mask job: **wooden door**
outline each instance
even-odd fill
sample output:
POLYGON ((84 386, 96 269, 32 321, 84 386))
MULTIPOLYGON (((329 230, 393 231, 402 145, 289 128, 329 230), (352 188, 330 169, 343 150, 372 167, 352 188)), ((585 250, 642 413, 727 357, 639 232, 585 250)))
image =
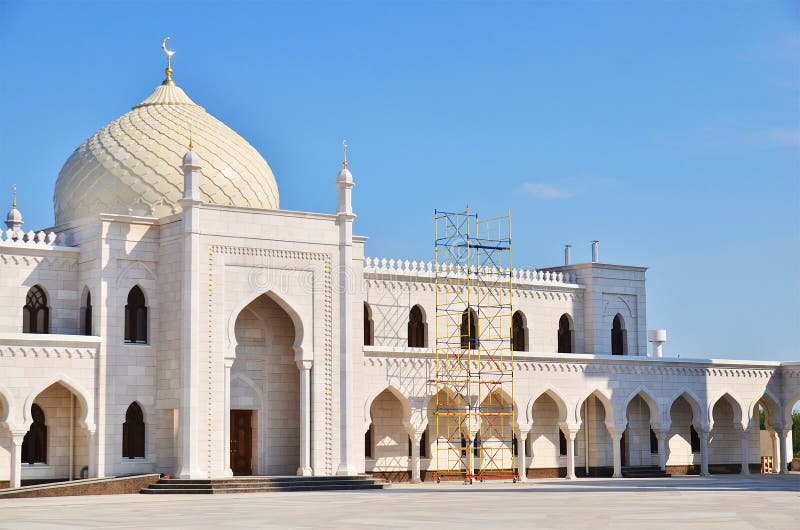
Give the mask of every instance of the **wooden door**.
POLYGON ((253 455, 252 450, 252 410, 230 410, 231 418, 230 423, 231 427, 230 444, 230 459, 232 472, 235 476, 252 475, 252 459, 253 455))

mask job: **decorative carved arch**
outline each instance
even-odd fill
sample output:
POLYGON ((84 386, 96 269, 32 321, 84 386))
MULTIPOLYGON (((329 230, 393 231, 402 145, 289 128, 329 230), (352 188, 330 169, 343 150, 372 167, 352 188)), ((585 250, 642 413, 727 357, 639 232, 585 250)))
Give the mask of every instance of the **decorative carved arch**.
POLYGON ((364 406, 364 431, 369 428, 372 421, 371 416, 371 407, 375 399, 387 390, 399 400, 403 413, 403 424, 409 432, 412 430, 411 421, 411 407, 409 399, 395 386, 390 384, 368 397, 364 406))
POLYGON ((661 412, 659 409, 658 402, 652 396, 654 395, 643 385, 639 385, 634 391, 629 394, 624 403, 622 417, 627 425, 628 421, 627 410, 631 402, 636 396, 640 396, 648 406, 650 413, 650 424, 653 425, 660 426, 661 420, 661 412))
POLYGON ((91 432, 95 429, 93 414, 93 402, 89 393, 84 390, 81 385, 64 375, 60 375, 49 378, 45 384, 41 385, 35 390, 30 393, 26 399, 23 410, 23 423, 26 430, 32 422, 31 408, 36 397, 53 384, 59 383, 75 395, 80 405, 81 413, 79 420, 81 427, 91 432))
MULTIPOLYGON (((513 422, 519 426, 519 420, 521 416, 524 419, 527 416, 519 414, 519 407, 517 403, 505 389, 501 387, 499 387, 492 391, 492 394, 498 395, 504 402, 513 406, 514 411, 514 415, 513 422)), ((483 402, 480 405, 484 402, 489 399, 488 393, 484 398, 483 402)))
POLYGON ((769 389, 765 389, 765 392, 759 397, 753 400, 747 410, 747 419, 749 423, 755 417, 754 413, 756 407, 759 403, 763 403, 766 410, 767 419, 769 420, 769 427, 780 424, 781 408, 778 401, 769 389))
MULTIPOLYGON (((121 270, 115 279, 115 283, 118 287, 123 279, 127 278, 131 275, 129 273, 135 268, 141 269, 145 272, 147 280, 155 280, 156 276, 152 268, 146 263, 139 261, 131 261, 121 270)), ((131 285, 128 289, 134 285, 138 284, 139 280, 138 279, 131 284, 131 285)), ((147 294, 145 291, 145 295, 147 298, 147 294)), ((142 290, 144 292, 143 287, 142 290)))
POLYGON ((424 406, 426 409, 429 408, 433 400, 438 393, 443 392, 451 399, 460 403, 463 403, 463 401, 451 386, 443 386, 439 391, 427 396, 427 399, 425 399, 424 406))
MULTIPOLYGON (((733 423, 746 427, 746 423, 744 421, 746 417, 745 410, 740 399, 737 398, 731 393, 727 391, 723 392, 714 399, 709 401, 708 412, 708 420, 709 428, 713 428, 714 421, 713 410, 717 403, 722 399, 726 399, 731 406, 733 413, 733 423)), ((749 423, 749 418, 746 422, 749 423)))
POLYGON ((287 301, 280 295, 272 290, 268 289, 259 292, 237 304, 229 314, 227 321, 227 333, 228 351, 232 357, 238 344, 235 335, 235 326, 239 315, 249 305, 260 297, 266 295, 287 313, 294 327, 294 339, 293 348, 296 360, 302 357, 305 361, 307 355, 311 361, 312 347, 304 347, 306 339, 305 329, 301 317, 287 301))
POLYGON ((580 416, 581 418, 581 408, 584 402, 593 395, 599 399, 603 405, 605 412, 606 424, 614 424, 615 410, 611 398, 602 392, 599 387, 595 386, 591 391, 585 394, 583 398, 578 401, 573 412, 575 416, 571 419, 577 424, 581 423, 580 416))
POLYGON ((670 424, 671 422, 671 409, 677 399, 681 397, 688 403, 692 411, 692 424, 699 427, 704 430, 708 429, 708 422, 703 407, 699 404, 703 402, 688 388, 683 388, 674 394, 667 404, 667 412, 670 416, 670 424))
POLYGON ((555 403, 557 407, 559 416, 558 423, 568 422, 568 408, 566 400, 563 398, 561 393, 550 384, 546 388, 528 400, 526 407, 526 421, 532 425, 534 421, 532 408, 537 400, 544 395, 548 395, 555 403))

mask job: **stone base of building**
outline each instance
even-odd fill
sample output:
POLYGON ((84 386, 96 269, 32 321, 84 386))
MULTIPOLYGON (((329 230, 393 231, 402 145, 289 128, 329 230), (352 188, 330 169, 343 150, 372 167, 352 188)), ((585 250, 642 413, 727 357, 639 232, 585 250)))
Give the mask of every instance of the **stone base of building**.
MULTIPOLYGON (((369 473, 375 478, 379 478, 394 483, 411 482, 411 470, 402 471, 404 470, 399 470, 397 471, 373 471, 369 473)), ((424 482, 426 471, 421 472, 422 479, 424 482)))
POLYGON ((566 467, 559 467, 557 468, 531 468, 526 470, 526 474, 527 478, 566 478, 566 467))
POLYGON ((709 464, 709 473, 713 475, 716 474, 739 474, 741 471, 741 464, 709 464))
POLYGON ((666 465, 666 472, 672 475, 700 475, 701 467, 698 463, 697 465, 666 465))
POLYGON ((160 474, 148 474, 126 477, 68 481, 50 484, 49 481, 32 486, 28 485, 21 488, 0 492, 0 499, 15 498, 29 498, 67 496, 129 494, 137 493, 142 489, 159 480, 160 474))

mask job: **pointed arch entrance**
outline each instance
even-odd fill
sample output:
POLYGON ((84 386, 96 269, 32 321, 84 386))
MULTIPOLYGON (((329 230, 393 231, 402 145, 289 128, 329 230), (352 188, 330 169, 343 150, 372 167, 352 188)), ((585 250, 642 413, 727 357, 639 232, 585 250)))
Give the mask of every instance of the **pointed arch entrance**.
POLYGON ((237 475, 287 475, 296 473, 300 465, 300 374, 295 360, 294 349, 296 331, 291 316, 269 294, 262 294, 242 309, 236 318, 234 328, 236 347, 230 377, 230 459, 232 472, 237 475))

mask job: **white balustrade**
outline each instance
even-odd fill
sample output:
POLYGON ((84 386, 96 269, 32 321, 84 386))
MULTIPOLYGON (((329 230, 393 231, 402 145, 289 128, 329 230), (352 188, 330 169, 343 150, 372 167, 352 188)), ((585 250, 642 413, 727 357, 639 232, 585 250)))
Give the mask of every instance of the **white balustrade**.
MULTIPOLYGON (((363 261, 363 268, 365 273, 411 277, 417 277, 432 278, 440 271, 445 274, 458 278, 464 278, 467 270, 460 270, 448 263, 439 263, 402 259, 369 257, 365 257, 363 261)), ((555 284, 572 285, 576 283, 576 277, 574 273, 569 272, 527 269, 513 269, 510 274, 513 283, 526 284, 555 284)), ((509 276, 509 269, 501 269, 490 267, 480 267, 479 271, 484 275, 509 276)))

